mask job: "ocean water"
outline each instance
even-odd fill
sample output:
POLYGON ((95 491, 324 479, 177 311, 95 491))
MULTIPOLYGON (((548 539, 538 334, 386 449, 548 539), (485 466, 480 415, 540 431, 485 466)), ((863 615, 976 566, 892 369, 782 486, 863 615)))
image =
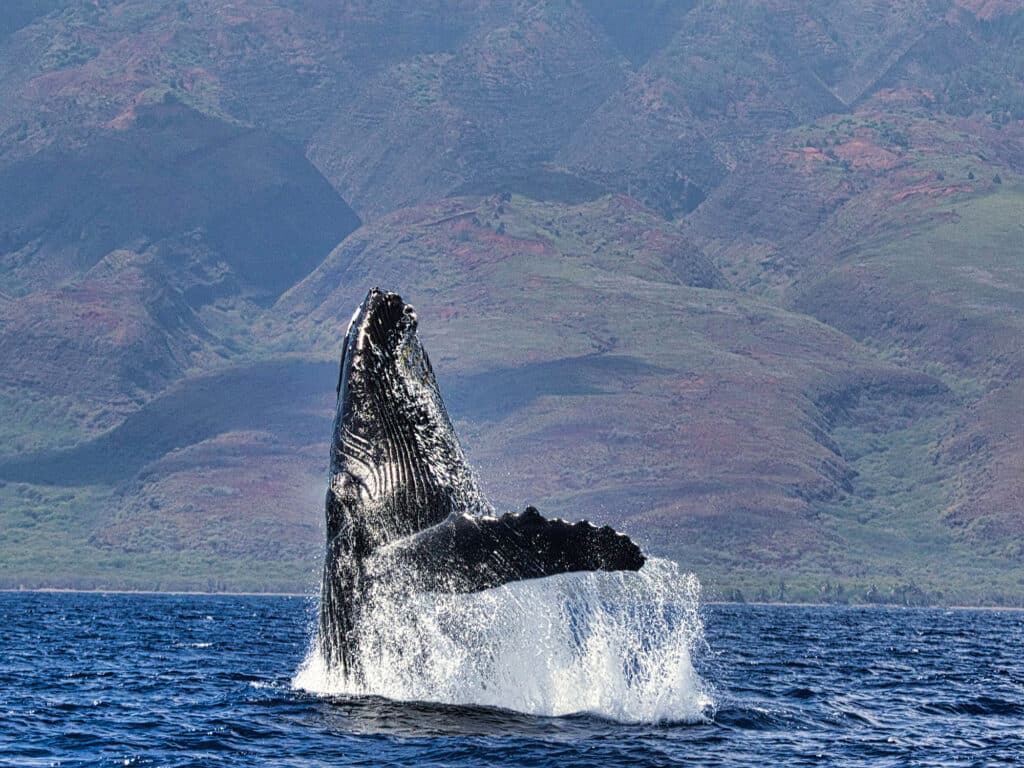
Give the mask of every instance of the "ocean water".
POLYGON ((570 577, 540 593, 514 592, 500 602, 428 606, 417 635, 397 634, 409 657, 392 648, 363 694, 348 691, 317 665, 310 638, 317 605, 308 598, 234 596, 5 593, 0 601, 0 766, 214 766, 227 765, 306 766, 392 765, 409 766, 771 766, 775 765, 952 766, 1024 765, 1024 613, 959 610, 696 605, 684 579, 676 592, 646 585, 595 581, 573 584, 570 577), (445 642, 443 653, 424 652, 421 636, 445 642), (373 690, 435 700, 404 702, 373 694, 373 690), (469 628, 439 628, 445 621, 468 619, 469 628), (639 602, 616 606, 603 602, 609 595, 639 602))

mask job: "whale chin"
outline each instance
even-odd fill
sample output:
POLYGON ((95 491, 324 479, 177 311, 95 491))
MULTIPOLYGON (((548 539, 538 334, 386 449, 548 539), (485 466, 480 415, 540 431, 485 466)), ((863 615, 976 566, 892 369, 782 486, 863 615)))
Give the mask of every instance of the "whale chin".
POLYGON ((331 474, 326 503, 327 541, 320 609, 319 646, 329 664, 341 666, 347 678, 360 678, 354 651, 365 595, 376 580, 400 576, 412 589, 447 592, 475 592, 515 581, 577 571, 639 570, 646 561, 636 543, 609 528, 545 518, 532 506, 519 514, 495 515, 468 465, 444 405, 430 362, 417 336, 418 319, 415 310, 396 294, 373 288, 353 315, 343 345, 337 390, 338 400, 331 451, 331 474))

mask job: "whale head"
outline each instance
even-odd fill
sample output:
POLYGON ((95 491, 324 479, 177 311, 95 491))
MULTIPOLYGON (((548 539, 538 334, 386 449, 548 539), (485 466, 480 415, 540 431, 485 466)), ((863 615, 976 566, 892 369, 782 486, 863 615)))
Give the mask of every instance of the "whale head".
POLYGON ((476 485, 445 408, 427 353, 418 339, 416 311, 397 294, 373 288, 353 315, 346 334, 340 364, 327 510, 328 539, 343 533, 364 554, 391 540, 437 524, 453 511, 470 511, 486 506, 476 485))

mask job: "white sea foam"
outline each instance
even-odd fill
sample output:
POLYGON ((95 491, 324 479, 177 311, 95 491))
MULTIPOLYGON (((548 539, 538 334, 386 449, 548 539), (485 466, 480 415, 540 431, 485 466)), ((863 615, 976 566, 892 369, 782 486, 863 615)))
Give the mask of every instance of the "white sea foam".
POLYGON ((709 690, 694 669, 691 655, 704 641, 698 610, 699 584, 694 575, 682 573, 674 563, 653 559, 639 572, 579 573, 514 583, 479 593, 458 595, 411 593, 396 579, 369 596, 356 651, 366 678, 361 686, 353 686, 339 671, 328 668, 315 643, 292 681, 296 688, 323 694, 371 694, 395 699, 500 707, 548 717, 583 712, 628 722, 700 721, 712 704, 709 690))

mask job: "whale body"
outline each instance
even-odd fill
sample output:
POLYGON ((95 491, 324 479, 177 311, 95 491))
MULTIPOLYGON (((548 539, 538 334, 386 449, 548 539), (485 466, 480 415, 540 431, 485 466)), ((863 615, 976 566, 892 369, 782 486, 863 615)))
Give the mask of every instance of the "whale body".
POLYGON ((428 357, 417 336, 417 314, 399 295, 373 288, 356 311, 347 329, 341 356, 326 505, 327 542, 319 617, 319 648, 328 664, 356 682, 362 677, 355 652, 362 612, 368 610, 366 597, 375 580, 402 578, 402 589, 442 592, 477 592, 510 582, 576 571, 640 570, 646 560, 635 542, 608 527, 544 518, 533 506, 518 514, 497 515, 476 484, 446 410, 428 357))

